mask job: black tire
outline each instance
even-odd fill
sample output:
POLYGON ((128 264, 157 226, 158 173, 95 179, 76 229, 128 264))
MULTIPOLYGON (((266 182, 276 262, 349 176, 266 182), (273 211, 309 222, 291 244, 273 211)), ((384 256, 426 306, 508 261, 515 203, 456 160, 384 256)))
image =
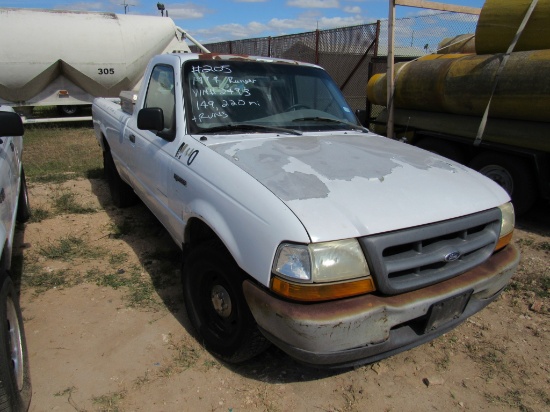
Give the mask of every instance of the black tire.
POLYGON ((114 163, 110 150, 108 148, 103 151, 104 172, 108 183, 112 200, 115 205, 120 208, 128 207, 134 205, 138 200, 137 196, 131 187, 127 183, 123 181, 118 172, 114 163))
POLYGON ((475 157, 471 162, 469 166, 493 180, 506 190, 510 196, 514 205, 515 213, 520 215, 528 211, 534 204, 538 196, 537 185, 529 163, 523 159, 503 154, 486 152, 475 157))
POLYGON ((58 110, 61 115, 64 116, 70 117, 71 116, 76 116, 80 111, 80 107, 76 105, 60 105, 62 106, 58 106, 58 110))
POLYGON ((18 201, 17 216, 16 218, 19 223, 23 223, 27 222, 30 218, 31 214, 30 202, 29 201, 28 190, 24 170, 22 167, 21 172, 20 185, 20 189, 18 201))
POLYGON ((189 318, 205 348, 218 357, 230 363, 240 363, 250 359, 264 351, 270 345, 260 332, 246 302, 241 285, 246 277, 223 246, 218 242, 205 242, 191 250, 185 261, 182 271, 182 279, 185 304, 189 318))
POLYGON ((2 275, 3 281, 0 293, 0 317, 2 324, 0 335, 0 411, 20 412, 28 409, 31 397, 31 386, 28 360, 28 356, 21 312, 17 296, 12 282, 5 272, 2 275))
POLYGON ((464 164, 466 159, 465 154, 461 147, 454 143, 448 141, 424 137, 414 144, 418 147, 447 158, 459 163, 464 164))

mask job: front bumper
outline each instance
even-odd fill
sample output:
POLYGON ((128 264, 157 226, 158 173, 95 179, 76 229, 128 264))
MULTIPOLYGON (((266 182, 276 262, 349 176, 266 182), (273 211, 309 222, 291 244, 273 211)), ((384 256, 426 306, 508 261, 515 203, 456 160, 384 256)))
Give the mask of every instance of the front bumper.
POLYGON ((273 295, 250 281, 243 283, 245 298, 262 333, 277 346, 294 358, 304 363, 322 367, 340 367, 371 363, 421 344, 445 333, 496 299, 502 290, 508 283, 519 262, 519 250, 511 244, 474 269, 446 281, 418 290, 391 296, 382 296, 371 294, 336 301, 308 304, 285 301, 273 295), (428 313, 433 306, 444 300, 473 291, 462 314, 425 333, 423 326, 427 323, 428 313))

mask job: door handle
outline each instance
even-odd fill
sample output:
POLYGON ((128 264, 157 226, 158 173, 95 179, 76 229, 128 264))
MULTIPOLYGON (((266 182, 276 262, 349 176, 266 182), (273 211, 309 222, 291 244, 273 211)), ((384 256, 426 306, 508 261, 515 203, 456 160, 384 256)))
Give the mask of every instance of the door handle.
POLYGON ((130 142, 135 143, 135 135, 131 134, 129 137, 130 142))
POLYGON ((180 183, 184 186, 187 186, 187 181, 178 175, 174 173, 174 177, 175 181, 179 182, 180 183))

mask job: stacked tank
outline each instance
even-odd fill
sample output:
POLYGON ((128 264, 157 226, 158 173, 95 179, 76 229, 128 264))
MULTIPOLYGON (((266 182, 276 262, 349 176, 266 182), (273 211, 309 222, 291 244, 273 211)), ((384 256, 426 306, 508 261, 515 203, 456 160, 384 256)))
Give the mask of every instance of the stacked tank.
POLYGON ((67 105, 88 104, 96 97, 117 97, 122 90, 131 90, 137 86, 151 57, 157 54, 174 50, 189 51, 189 47, 181 37, 171 19, 158 16, 121 15, 110 13, 100 13, 0 8, 0 38, 4 39, 0 54, 0 103, 14 106, 67 105))
MULTIPOLYGON (((502 60, 519 27, 531 0, 487 0, 480 15, 475 35, 475 46, 472 34, 452 39, 444 39, 440 45, 452 53, 425 56, 415 61, 397 64, 395 70, 395 124, 444 133, 450 133, 473 139, 476 135, 480 120, 490 99, 496 74, 502 60), (464 49, 475 53, 455 53, 464 49)), ((488 124, 483 138, 490 141, 550 152, 550 0, 539 0, 536 7, 500 76, 490 107, 488 124)), ((386 106, 387 87, 385 74, 372 76, 366 88, 369 102, 386 106)), ((380 120, 385 120, 385 112, 380 120)))

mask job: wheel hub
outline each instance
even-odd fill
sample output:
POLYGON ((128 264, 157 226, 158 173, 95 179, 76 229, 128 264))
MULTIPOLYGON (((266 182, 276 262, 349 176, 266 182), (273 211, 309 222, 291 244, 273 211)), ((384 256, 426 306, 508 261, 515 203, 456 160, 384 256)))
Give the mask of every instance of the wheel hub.
POLYGON ((509 195, 512 195, 514 191, 514 186, 513 179, 509 172, 505 169, 497 165, 487 165, 478 171, 488 177, 494 181, 507 191, 509 195))
POLYGON ((230 316, 232 310, 232 306, 230 297, 228 292, 223 286, 219 285, 214 285, 211 292, 211 298, 213 306, 218 315, 224 318, 226 318, 230 316))

